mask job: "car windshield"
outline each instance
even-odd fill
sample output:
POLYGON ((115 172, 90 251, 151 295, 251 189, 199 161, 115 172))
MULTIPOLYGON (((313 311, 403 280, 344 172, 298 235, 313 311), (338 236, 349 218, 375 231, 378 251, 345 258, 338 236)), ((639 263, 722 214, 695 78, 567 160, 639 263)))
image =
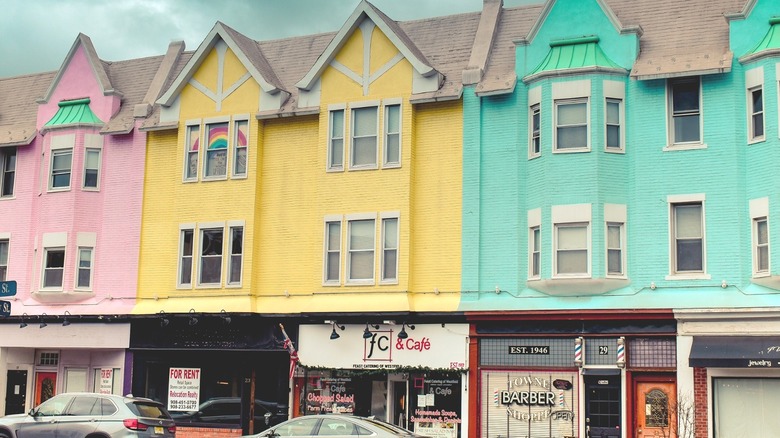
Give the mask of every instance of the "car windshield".
POLYGON ((135 402, 128 402, 127 405, 132 412, 137 415, 141 417, 152 418, 160 418, 167 419, 171 417, 164 408, 160 405, 154 403, 150 403, 134 401, 135 402))

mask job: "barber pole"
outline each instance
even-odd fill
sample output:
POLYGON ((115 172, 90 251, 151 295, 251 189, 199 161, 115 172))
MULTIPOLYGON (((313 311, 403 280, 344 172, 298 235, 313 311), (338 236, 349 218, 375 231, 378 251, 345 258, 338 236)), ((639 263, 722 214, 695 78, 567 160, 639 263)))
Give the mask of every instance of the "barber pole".
POLYGON ((285 331, 284 327, 280 322, 279 326, 282 334, 284 338, 283 348, 287 350, 290 356, 290 363, 289 378, 293 378, 297 364, 299 360, 297 352, 291 340, 285 331))

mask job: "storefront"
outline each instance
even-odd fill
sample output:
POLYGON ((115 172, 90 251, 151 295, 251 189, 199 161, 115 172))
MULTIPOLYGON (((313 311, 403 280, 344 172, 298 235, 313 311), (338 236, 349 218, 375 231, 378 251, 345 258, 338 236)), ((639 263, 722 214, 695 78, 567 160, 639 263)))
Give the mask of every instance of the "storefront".
POLYGON ((468 324, 396 324, 389 322, 383 324, 345 325, 332 321, 324 324, 301 325, 299 340, 299 355, 302 366, 296 374, 294 395, 296 416, 333 412, 372 415, 430 437, 453 438, 467 435, 467 380, 468 324))
POLYGON ((676 363, 673 321, 556 321, 548 319, 537 321, 482 322, 474 324, 472 337, 477 339, 477 350, 471 357, 478 357, 478 389, 479 423, 474 428, 474 436, 586 437, 593 436, 610 438, 641 437, 668 432, 673 422, 669 408, 675 394, 674 373, 676 363), (653 394, 660 394, 658 403, 654 402, 653 394))
POLYGON ((125 380, 126 350, 129 344, 130 323, 92 323, 72 322, 66 318, 53 316, 35 316, 24 318, 18 318, 11 323, 0 325, 0 386, 5 392, 0 402, 5 404, 0 411, 6 415, 26 412, 36 405, 61 392, 89 391, 119 394, 129 392, 125 380))
POLYGON ((715 438, 749 435, 754 436, 776 436, 780 426, 780 417, 776 414, 780 401, 780 315, 775 311, 732 311, 687 312, 678 314, 680 325, 680 354, 683 359, 680 367, 681 393, 685 394, 697 408, 696 415, 706 416, 708 430, 697 430, 697 436, 708 436, 715 438))
MULTIPOLYGON (((140 318, 133 321, 130 339, 133 369, 132 390, 134 395, 147 397, 164 403, 175 418, 187 421, 179 427, 211 427, 239 429, 244 433, 257 432, 266 428, 263 424, 256 424, 262 416, 253 411, 269 404, 288 410, 289 400, 289 352, 283 348, 283 338, 277 321, 270 321, 257 316, 241 316, 223 314, 192 314, 162 315, 152 318, 140 318), (200 411, 202 407, 215 405, 216 400, 237 402, 220 404, 226 411, 218 418, 200 418, 185 414, 200 411)), ((295 324, 288 324, 287 331, 294 339, 297 332, 295 324)))

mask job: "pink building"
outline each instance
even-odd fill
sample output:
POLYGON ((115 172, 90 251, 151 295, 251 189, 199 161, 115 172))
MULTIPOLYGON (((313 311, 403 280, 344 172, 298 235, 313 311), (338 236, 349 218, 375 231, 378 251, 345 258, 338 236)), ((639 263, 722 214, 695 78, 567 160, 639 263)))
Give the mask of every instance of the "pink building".
POLYGON ((137 128, 149 114, 153 103, 176 69, 181 68, 183 43, 172 43, 166 55, 118 62, 105 62, 98 57, 89 37, 79 34, 59 70, 55 72, 0 79, 0 271, 0 281, 16 281, 17 295, 9 297, 12 317, 0 320, 0 393, 5 388, 7 397, 0 397, 0 414, 23 412, 56 393, 79 390, 125 392, 125 367, 130 330, 128 315, 135 304, 146 138, 137 128))

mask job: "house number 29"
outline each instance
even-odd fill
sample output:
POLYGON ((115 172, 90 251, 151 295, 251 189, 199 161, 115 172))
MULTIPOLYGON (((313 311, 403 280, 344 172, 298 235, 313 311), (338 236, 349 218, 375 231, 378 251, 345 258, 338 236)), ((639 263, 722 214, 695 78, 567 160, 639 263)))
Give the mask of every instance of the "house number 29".
POLYGON ((607 346, 602 346, 599 346, 599 355, 608 355, 609 351, 609 347, 607 346))

